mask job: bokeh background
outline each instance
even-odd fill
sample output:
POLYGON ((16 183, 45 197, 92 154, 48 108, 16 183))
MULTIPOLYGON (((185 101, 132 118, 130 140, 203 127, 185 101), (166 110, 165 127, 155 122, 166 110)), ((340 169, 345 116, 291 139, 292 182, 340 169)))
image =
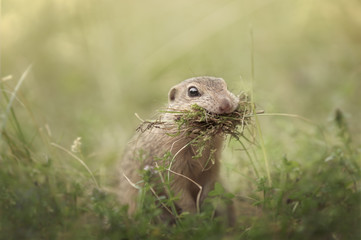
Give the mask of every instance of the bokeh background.
MULTIPOLYGON (((302 132, 302 138, 313 137, 306 132, 317 132, 317 126, 325 126, 332 117, 335 109, 341 109, 349 122, 354 141, 360 142, 361 42, 361 5, 359 1, 298 0, 294 1, 276 0, 258 0, 254 1, 194 0, 173 1, 159 0, 142 1, 86 0, 3 0, 1 4, 1 80, 11 89, 28 66, 32 64, 32 69, 21 87, 20 96, 23 104, 15 103, 23 125, 36 123, 40 129, 47 127, 55 142, 68 147, 76 137, 82 137, 83 151, 91 168, 96 172, 107 171, 121 155, 124 148, 139 122, 133 113, 137 113, 144 119, 151 118, 158 109, 166 104, 168 91, 172 85, 192 76, 209 75, 225 78, 232 92, 251 91, 252 66, 254 70, 253 92, 258 108, 263 109, 268 113, 288 113, 297 114, 313 121, 311 125, 298 119, 274 116, 259 117, 266 146, 277 155, 297 154, 297 137, 302 132)), ((310 145, 317 143, 314 139, 310 139, 310 145)))

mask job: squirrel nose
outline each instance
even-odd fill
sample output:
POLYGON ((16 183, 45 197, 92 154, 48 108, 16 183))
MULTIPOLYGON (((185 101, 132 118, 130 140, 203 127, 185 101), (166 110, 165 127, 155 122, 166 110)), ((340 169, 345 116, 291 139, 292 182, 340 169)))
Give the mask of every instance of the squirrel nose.
POLYGON ((230 113, 232 109, 232 106, 229 99, 227 98, 222 98, 220 101, 219 110, 220 114, 226 113, 230 113))

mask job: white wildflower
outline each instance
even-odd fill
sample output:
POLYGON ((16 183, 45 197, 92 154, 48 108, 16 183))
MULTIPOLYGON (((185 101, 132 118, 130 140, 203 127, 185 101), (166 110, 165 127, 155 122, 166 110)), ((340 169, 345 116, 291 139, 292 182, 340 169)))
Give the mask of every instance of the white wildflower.
POLYGON ((149 165, 145 165, 145 167, 143 168, 145 171, 149 171, 153 174, 159 173, 158 172, 158 171, 153 169, 155 168, 154 167, 149 165))

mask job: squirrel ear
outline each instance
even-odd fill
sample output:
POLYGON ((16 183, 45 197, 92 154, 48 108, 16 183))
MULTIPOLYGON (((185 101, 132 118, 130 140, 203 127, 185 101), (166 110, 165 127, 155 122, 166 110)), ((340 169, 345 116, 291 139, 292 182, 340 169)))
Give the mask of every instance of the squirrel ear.
POLYGON ((175 99, 177 90, 174 86, 169 92, 168 94, 168 98, 169 102, 173 102, 175 99))

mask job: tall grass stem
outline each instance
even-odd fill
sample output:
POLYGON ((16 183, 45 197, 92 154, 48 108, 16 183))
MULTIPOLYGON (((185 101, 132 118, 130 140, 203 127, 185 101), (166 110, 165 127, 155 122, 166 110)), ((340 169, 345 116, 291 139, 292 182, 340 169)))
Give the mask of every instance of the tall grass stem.
POLYGON ((24 141, 24 135, 21 129, 20 125, 12 108, 14 100, 17 98, 16 95, 31 69, 32 68, 32 64, 27 67, 27 68, 23 73, 20 78, 9 100, 3 90, 5 99, 6 99, 8 103, 5 112, 2 116, 3 120, 0 127, 0 142, 2 139, 3 133, 6 127, 8 119, 9 119, 10 112, 14 120, 17 130, 22 141, 23 143, 24 141))
POLYGON ((67 153, 72 157, 75 159, 87 170, 91 177, 94 182, 95 186, 99 189, 100 188, 98 183, 94 176, 94 175, 87 165, 86 165, 84 161, 74 154, 68 150, 61 146, 55 143, 51 143, 51 145, 67 153))

